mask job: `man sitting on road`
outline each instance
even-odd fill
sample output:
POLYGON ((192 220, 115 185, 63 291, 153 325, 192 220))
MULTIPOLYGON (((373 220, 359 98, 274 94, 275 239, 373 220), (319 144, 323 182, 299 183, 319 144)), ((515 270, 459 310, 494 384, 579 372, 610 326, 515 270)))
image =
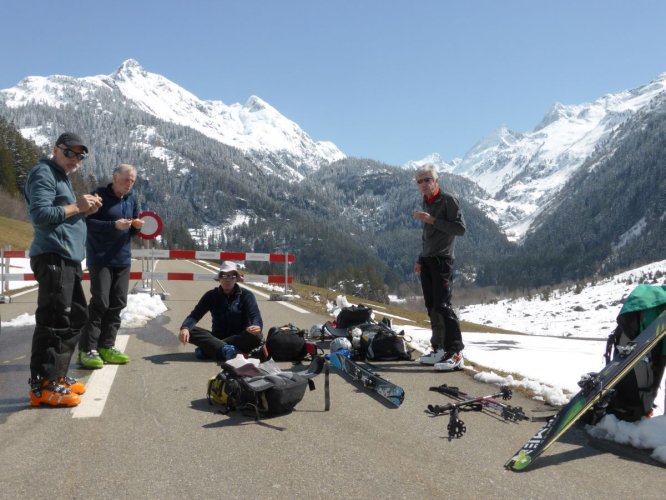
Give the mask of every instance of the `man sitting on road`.
POLYGON ((205 293, 192 311, 183 322, 179 334, 179 339, 183 344, 190 343, 196 345, 195 354, 199 359, 208 359, 223 361, 233 358, 239 352, 249 352, 260 345, 262 338, 263 321, 254 294, 247 289, 243 289, 237 284, 241 277, 238 272, 236 264, 230 261, 224 261, 217 275, 220 286, 205 293), (195 326, 207 312, 211 312, 212 324, 212 332, 195 326))

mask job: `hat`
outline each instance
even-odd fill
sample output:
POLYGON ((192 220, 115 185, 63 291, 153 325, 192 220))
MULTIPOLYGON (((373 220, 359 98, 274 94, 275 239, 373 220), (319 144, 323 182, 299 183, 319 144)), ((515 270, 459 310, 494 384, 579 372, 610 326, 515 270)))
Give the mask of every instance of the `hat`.
POLYGON ((73 147, 78 146, 82 147, 85 153, 88 153, 88 148, 85 146, 81 137, 73 133, 67 132, 60 135, 57 140, 55 146, 64 145, 70 148, 73 147))
POLYGON ((234 262, 230 261, 223 261, 218 274, 218 280, 221 275, 225 274, 234 273, 239 277, 240 276, 237 269, 237 265, 234 262))

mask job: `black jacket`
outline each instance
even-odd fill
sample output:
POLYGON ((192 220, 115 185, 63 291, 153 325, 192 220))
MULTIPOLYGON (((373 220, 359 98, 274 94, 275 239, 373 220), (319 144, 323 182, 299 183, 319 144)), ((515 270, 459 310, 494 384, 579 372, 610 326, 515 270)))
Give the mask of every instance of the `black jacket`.
POLYGON ((232 294, 228 296, 224 294, 220 286, 205 293, 190 314, 184 321, 181 327, 190 330, 210 311, 212 320, 212 334, 219 339, 242 333, 249 325, 257 325, 263 328, 263 323, 255 297, 251 291, 242 288, 236 283, 232 294))
POLYGON ((436 219, 434 224, 424 223, 422 238, 423 247, 420 257, 443 257, 453 259, 455 258, 455 237, 464 235, 466 228, 462 212, 460 209, 458 200, 450 194, 444 193, 441 189, 431 204, 423 200, 423 210, 427 212, 436 219))

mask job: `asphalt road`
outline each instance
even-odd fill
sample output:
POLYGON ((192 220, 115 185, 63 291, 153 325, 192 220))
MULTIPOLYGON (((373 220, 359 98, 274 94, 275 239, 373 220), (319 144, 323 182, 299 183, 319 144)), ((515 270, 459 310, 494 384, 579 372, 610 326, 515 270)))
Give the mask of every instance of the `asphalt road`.
MULTIPOLYGON (((74 418, 72 409, 29 408, 28 403, 29 352, 32 328, 2 328, 0 341, 0 498, 342 498, 613 498, 663 498, 666 487, 666 468, 649 458, 650 453, 590 438, 581 427, 572 429, 525 473, 505 471, 502 464, 544 424, 540 422, 508 423, 477 412, 461 413, 468 431, 461 439, 447 440, 448 417, 431 417, 423 412, 428 404, 443 404, 451 400, 428 389, 446 382, 474 395, 490 394, 498 388, 479 383, 463 372, 437 373, 414 362, 377 362, 383 374, 406 389, 405 403, 398 409, 388 407, 332 370, 330 375, 331 409, 324 413, 323 374, 314 379, 318 389, 307 393, 293 413, 259 421, 234 413, 222 416, 206 400, 206 381, 219 370, 214 363, 195 360, 192 346, 182 347, 177 340, 177 328, 204 291, 215 286, 214 282, 166 282, 168 311, 141 329, 121 329, 129 338, 126 350, 133 361, 118 368, 100 417, 74 418)), ((328 319, 290 308, 288 303, 270 301, 260 289, 258 299, 266 327, 292 323, 304 329, 328 319)), ((22 313, 34 314, 36 294, 30 293, 0 306, 0 314, 5 321, 22 313)), ((202 272, 187 261, 159 262, 159 270, 202 272)), ((529 412, 540 404, 516 393, 511 402, 529 412)), ((92 373, 76 368, 70 374, 89 381, 92 373)), ((281 363, 282 369, 291 369, 290 363, 281 363)))

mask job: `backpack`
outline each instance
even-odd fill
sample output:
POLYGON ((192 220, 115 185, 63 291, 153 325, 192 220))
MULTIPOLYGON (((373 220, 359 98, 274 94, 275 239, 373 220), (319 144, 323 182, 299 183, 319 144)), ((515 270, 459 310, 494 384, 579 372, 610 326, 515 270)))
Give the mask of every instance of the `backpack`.
POLYGON ((346 328, 371 321, 373 309, 362 304, 344 307, 341 309, 336 318, 336 328, 346 328))
POLYGON ((405 339, 403 331, 399 334, 390 328, 390 323, 383 321, 377 324, 370 324, 362 325, 361 331, 359 351, 359 356, 363 359, 382 361, 407 360, 411 360, 411 352, 408 348, 405 339))
POLYGON ((221 411, 225 414, 234 410, 239 410, 246 414, 254 415, 256 421, 261 417, 279 415, 291 412, 304 396, 306 388, 315 389, 312 378, 322 371, 324 359, 317 355, 308 370, 300 373, 288 371, 282 371, 271 360, 261 363, 257 360, 246 359, 240 355, 222 364, 222 371, 208 380, 207 397, 210 405, 218 404, 225 408, 221 411))
MULTIPOLYGON (((663 341, 638 361, 631 371, 626 374, 614 388, 614 392, 609 401, 605 411, 614 415, 621 420, 630 421, 636 421, 651 414, 653 406, 665 368, 664 343, 663 341)), ((655 305, 648 299, 662 287, 650 287, 646 285, 639 285, 627 299, 617 319, 617 326, 608 338, 604 357, 607 364, 615 357, 619 355, 621 350, 637 337, 639 333, 663 312, 666 308, 666 303, 655 305), (636 307, 631 306, 636 303, 636 307)), ((666 287, 662 288, 666 294, 666 287)))
POLYGON ((312 356, 316 354, 316 346, 304 339, 307 333, 305 330, 300 330, 292 324, 288 324, 283 326, 270 328, 266 336, 265 347, 267 356, 276 361, 290 361, 295 363, 299 363, 309 355, 312 356))

